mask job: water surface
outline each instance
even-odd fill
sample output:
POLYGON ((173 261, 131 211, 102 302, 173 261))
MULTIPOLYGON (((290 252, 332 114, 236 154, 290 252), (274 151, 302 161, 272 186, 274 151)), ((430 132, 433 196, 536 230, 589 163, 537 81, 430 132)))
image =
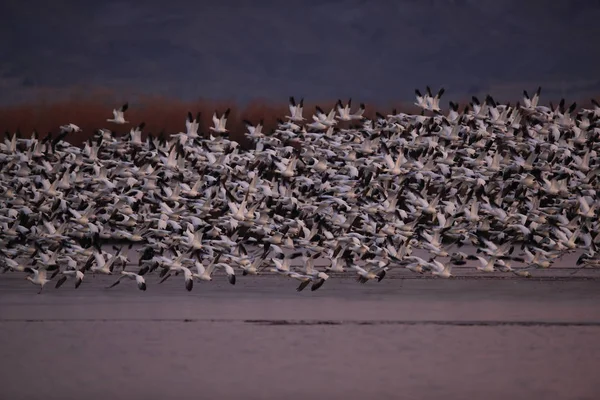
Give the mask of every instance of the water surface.
POLYGON ((591 278, 566 281, 543 279, 401 279, 405 275, 395 272, 382 281, 360 285, 350 278, 332 278, 317 292, 296 292, 297 281, 274 276, 240 277, 234 287, 222 276, 215 276, 213 282, 196 284, 192 292, 185 292, 182 277, 173 277, 159 286, 157 276, 148 276, 148 290, 142 293, 129 280, 110 290, 103 289, 115 278, 103 276, 89 277, 77 291, 68 282, 58 291, 50 284, 41 295, 36 295, 37 288, 14 273, 0 276, 0 349, 2 398, 27 399, 188 399, 208 398, 231 399, 299 399, 308 396, 327 399, 465 399, 474 398, 499 399, 597 399, 600 391, 597 373, 600 362, 600 281, 591 278))

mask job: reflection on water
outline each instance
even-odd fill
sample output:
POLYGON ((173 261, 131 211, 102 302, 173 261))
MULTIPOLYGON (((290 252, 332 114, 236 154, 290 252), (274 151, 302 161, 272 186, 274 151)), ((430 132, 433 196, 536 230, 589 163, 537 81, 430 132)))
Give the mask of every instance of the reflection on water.
POLYGON ((165 399, 169 398, 274 399, 326 398, 331 399, 471 399, 475 398, 498 399, 596 399, 600 389, 597 373, 600 357, 600 282, 596 280, 556 281, 529 279, 491 280, 469 279, 400 279, 404 275, 396 271, 387 279, 360 285, 350 278, 331 279, 317 292, 295 292, 296 282, 275 276, 241 277, 234 287, 221 275, 211 282, 195 284, 193 292, 184 291, 183 280, 171 279, 159 285, 157 276, 148 277, 148 292, 140 292, 133 284, 104 289, 114 278, 103 276, 91 277, 76 291, 70 286, 36 295, 37 288, 12 274, 0 275, 0 331, 3 339, 0 348, 2 398, 35 399, 165 399))

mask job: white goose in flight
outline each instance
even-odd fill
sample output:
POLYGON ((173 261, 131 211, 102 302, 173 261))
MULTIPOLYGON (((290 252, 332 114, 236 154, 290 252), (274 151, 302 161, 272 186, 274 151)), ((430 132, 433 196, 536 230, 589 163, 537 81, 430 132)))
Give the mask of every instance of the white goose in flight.
POLYGON ((121 275, 114 283, 107 287, 108 289, 113 287, 119 284, 122 279, 126 278, 131 280, 135 280, 137 285, 138 289, 142 291, 146 291, 147 288, 145 280, 141 275, 131 272, 125 271, 121 271, 121 275))
POLYGON ((354 114, 350 114, 351 108, 351 99, 349 99, 347 104, 344 106, 341 100, 338 100, 337 105, 336 103, 338 113, 339 115, 335 117, 341 121, 345 121, 360 120, 364 119, 365 106, 364 103, 361 103, 359 108, 354 114))
POLYGON ((535 111, 535 110, 538 105, 539 100, 541 91, 541 87, 538 87, 538 88, 534 94, 531 98, 526 90, 523 91, 524 98, 523 101, 524 103, 522 107, 522 109, 526 110, 527 112, 531 112, 535 111))
POLYGON ((119 109, 114 109, 113 112, 113 118, 111 119, 107 119, 108 122, 112 122, 116 124, 125 124, 130 122, 126 121, 124 116, 124 112, 127 111, 128 107, 128 103, 123 104, 119 109))
POLYGON ((59 127, 61 128, 60 129, 61 133, 68 133, 81 132, 82 130, 80 127, 72 123, 70 123, 59 127))
POLYGON ((258 124, 254 125, 249 121, 245 120, 243 121, 248 131, 245 135, 250 138, 253 139, 259 139, 264 138, 265 135, 262 132, 264 122, 262 119, 258 124))
POLYGON ((235 285, 236 281, 235 271, 234 270, 229 264, 223 263, 218 263, 213 266, 216 268, 218 267, 223 268, 227 275, 228 280, 231 285, 235 285))
POLYGON ((112 275, 115 263, 115 262, 120 254, 121 250, 118 250, 116 254, 107 261, 105 259, 101 252, 97 251, 94 251, 93 256, 95 258, 96 264, 95 266, 91 266, 92 273, 100 273, 108 275, 112 275))
POLYGON ((212 281, 212 274, 221 257, 222 253, 218 253, 216 256, 206 268, 201 262, 195 261, 196 273, 193 273, 193 278, 203 281, 212 281))
POLYGON ((195 117, 193 117, 191 112, 188 112, 188 115, 185 122, 186 128, 186 136, 193 139, 199 137, 198 132, 200 121, 200 113, 199 111, 195 117))
POLYGON ((24 271, 34 275, 33 276, 29 275, 25 279, 41 287, 37 294, 41 293, 46 283, 50 281, 50 279, 47 279, 47 270, 43 267, 37 269, 31 268, 26 268, 24 271))
POLYGON ((169 266, 169 271, 162 279, 159 283, 163 283, 165 281, 171 276, 171 272, 180 273, 178 272, 183 272, 184 280, 185 287, 187 291, 191 291, 193 288, 193 274, 190 269, 184 266, 179 263, 169 266))
POLYGON ((214 126, 210 127, 209 129, 214 132, 219 133, 224 133, 229 132, 226 128, 227 119, 229 115, 230 111, 229 107, 221 116, 219 116, 217 111, 216 110, 213 114, 212 121, 214 126))
POLYGON ((441 110, 439 104, 441 98, 445 90, 444 88, 441 88, 435 96, 432 95, 431 90, 429 86, 426 87, 427 92, 426 95, 422 95, 418 89, 415 89, 415 94, 417 99, 416 105, 424 110, 440 112, 441 110))
POLYGON ((287 119, 294 122, 301 122, 305 120, 306 119, 302 116, 303 112, 303 101, 304 101, 303 97, 297 105, 293 96, 289 97, 289 102, 290 116, 286 116, 286 120, 287 119))
POLYGON ((250 264, 240 264, 240 268, 242 268, 242 275, 258 275, 261 267, 265 259, 262 257, 258 257, 258 256, 254 258, 250 264))
POLYGON ((333 126, 337 124, 337 122, 335 118, 336 111, 337 110, 333 109, 327 114, 325 114, 322 109, 318 106, 316 106, 316 112, 313 118, 316 122, 319 122, 324 125, 328 128, 333 126))
POLYGON ((301 274, 297 272, 293 271, 282 271, 281 273, 286 276, 300 281, 301 283, 296 289, 298 292, 302 291, 309 285, 312 280, 311 276, 301 274))
POLYGON ((348 267, 354 270, 358 275, 356 278, 357 282, 364 284, 369 280, 376 279, 379 283, 385 276, 388 268, 386 264, 375 266, 369 270, 365 269, 358 265, 355 260, 346 259, 346 262, 348 267))
POLYGON ((452 270, 452 266, 449 262, 446 266, 439 261, 434 259, 431 259, 426 265, 430 267, 432 270, 432 275, 434 276, 438 276, 442 278, 448 278, 452 277, 451 270, 452 270))
POLYGON ((75 289, 76 289, 80 286, 83 281, 84 277, 84 273, 78 269, 70 269, 61 272, 62 276, 57 282, 55 286, 56 289, 60 288, 67 280, 68 279, 74 279, 75 281, 75 289))

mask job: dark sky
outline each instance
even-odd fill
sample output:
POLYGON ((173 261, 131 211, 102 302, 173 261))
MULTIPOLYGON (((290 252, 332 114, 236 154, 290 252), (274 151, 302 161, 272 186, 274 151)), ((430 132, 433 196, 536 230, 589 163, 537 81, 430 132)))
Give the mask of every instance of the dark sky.
POLYGON ((490 93, 502 99, 519 97, 523 89, 534 90, 540 84, 548 97, 587 98, 600 92, 600 1, 452 0, 333 0, 281 1, 277 0, 223 1, 5 1, 0 2, 0 104, 28 101, 41 89, 61 95, 77 88, 106 88, 122 94, 152 93, 185 99, 206 98, 246 101, 257 97, 285 101, 290 94, 315 100, 351 97, 365 101, 411 100, 415 87, 446 87, 448 98, 463 98, 467 95, 490 93))

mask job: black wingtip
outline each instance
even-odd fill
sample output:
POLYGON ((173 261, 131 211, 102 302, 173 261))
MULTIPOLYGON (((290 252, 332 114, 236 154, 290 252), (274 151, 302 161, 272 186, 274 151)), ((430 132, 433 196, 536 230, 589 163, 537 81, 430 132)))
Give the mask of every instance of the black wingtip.
POLYGON ((575 102, 569 107, 568 112, 571 113, 576 109, 577 105, 577 103, 575 102))
POLYGON ((297 291, 299 292, 303 290, 307 287, 310 282, 310 280, 306 280, 299 285, 296 290, 297 291))
POLYGON ((66 275, 65 277, 64 275, 62 278, 58 280, 55 286, 56 289, 58 289, 67 279, 66 275))
POLYGON ((314 283, 311 287, 311 291, 315 291, 317 290, 324 284, 325 280, 326 279, 319 279, 318 281, 314 283))

